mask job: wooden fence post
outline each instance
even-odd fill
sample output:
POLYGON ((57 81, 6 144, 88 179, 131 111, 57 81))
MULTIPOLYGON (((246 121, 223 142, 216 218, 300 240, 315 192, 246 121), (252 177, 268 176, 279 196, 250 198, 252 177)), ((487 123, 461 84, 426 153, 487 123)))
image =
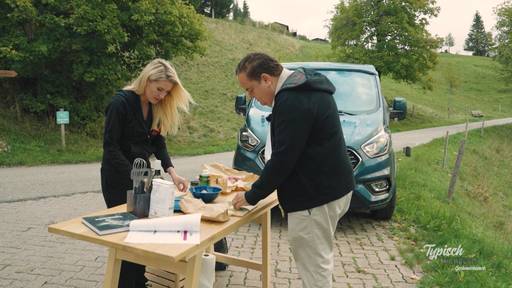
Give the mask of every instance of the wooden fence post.
POLYGON ((455 166, 452 172, 451 178, 448 190, 448 200, 451 201, 453 197, 454 192, 456 183, 460 169, 464 152, 465 144, 468 137, 468 122, 466 122, 466 129, 464 138, 461 140, 458 152, 456 161, 455 166))

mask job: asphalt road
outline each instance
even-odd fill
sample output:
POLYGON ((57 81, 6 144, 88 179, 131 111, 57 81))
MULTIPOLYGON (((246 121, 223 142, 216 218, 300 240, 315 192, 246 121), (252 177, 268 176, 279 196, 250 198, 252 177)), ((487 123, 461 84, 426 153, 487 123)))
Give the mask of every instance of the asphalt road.
MULTIPOLYGON (((60 196, 88 192, 95 192, 100 191, 100 163, 90 163, 86 164, 61 165, 26 167, 0 168, 0 203, 60 196)), ((407 146, 412 147, 430 142, 436 138, 444 137, 447 130, 452 134, 464 131, 465 124, 432 128, 396 133, 392 134, 393 148, 397 151, 407 146)), ((173 158, 174 164, 179 174, 190 179, 195 178, 201 171, 202 164, 217 162, 227 166, 231 166, 234 151, 221 153, 189 157, 181 157, 173 158)), ((486 127, 512 123, 512 118, 496 119, 485 122, 486 127)), ((481 127, 481 122, 470 123, 470 129, 477 129, 481 127)), ((156 160, 151 167, 161 167, 156 160)))

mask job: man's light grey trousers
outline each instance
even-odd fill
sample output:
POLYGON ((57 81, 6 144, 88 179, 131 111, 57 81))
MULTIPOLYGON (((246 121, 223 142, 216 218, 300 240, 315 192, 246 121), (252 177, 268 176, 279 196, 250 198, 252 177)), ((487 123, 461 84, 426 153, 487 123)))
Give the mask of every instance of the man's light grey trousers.
POLYGON ((352 195, 352 191, 343 197, 320 206, 305 210, 288 213, 288 235, 291 251, 296 263, 297 268, 302 280, 303 288, 328 288, 332 287, 332 276, 334 264, 333 241, 338 221, 348 210, 352 195))

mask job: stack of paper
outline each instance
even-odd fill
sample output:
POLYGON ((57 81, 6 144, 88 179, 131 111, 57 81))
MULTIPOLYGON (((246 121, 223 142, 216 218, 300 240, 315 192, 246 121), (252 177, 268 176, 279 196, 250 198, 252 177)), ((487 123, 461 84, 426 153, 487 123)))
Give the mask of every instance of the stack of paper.
POLYGON ((200 224, 201 214, 190 214, 188 215, 173 216, 151 219, 146 219, 134 220, 130 223, 129 232, 124 241, 130 243, 150 243, 173 244, 199 244, 200 240, 200 224))

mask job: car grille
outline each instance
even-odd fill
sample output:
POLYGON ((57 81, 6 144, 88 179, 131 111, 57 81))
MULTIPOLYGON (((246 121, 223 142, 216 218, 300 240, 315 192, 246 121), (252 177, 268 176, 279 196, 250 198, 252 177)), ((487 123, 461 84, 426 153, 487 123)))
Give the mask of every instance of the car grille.
MULTIPOLYGON (((351 149, 347 149, 347 154, 351 163, 351 164, 354 171, 361 161, 361 159, 356 152, 351 149)), ((265 148, 261 149, 258 156, 263 165, 264 163, 265 165, 265 148)))
POLYGON ((353 150, 351 149, 347 149, 347 154, 351 163, 353 170, 355 170, 357 166, 358 166, 361 161, 361 159, 357 153, 353 150))

